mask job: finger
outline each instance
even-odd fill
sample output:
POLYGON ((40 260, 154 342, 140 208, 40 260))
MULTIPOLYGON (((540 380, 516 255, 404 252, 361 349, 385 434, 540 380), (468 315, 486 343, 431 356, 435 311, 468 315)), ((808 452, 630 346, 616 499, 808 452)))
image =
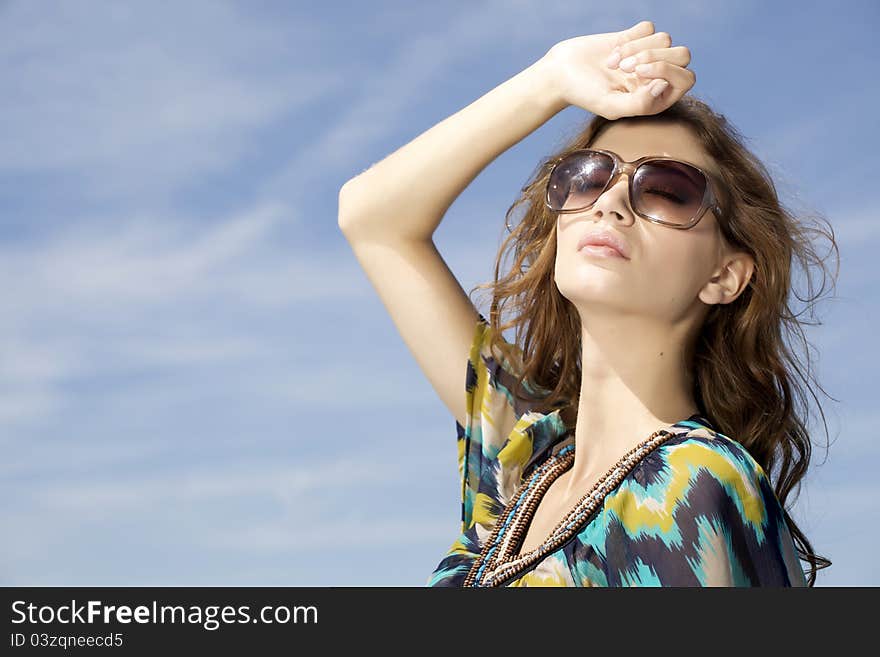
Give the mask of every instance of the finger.
POLYGON ((619 68, 628 72, 632 72, 637 65, 651 63, 657 61, 666 61, 675 65, 683 67, 687 66, 691 60, 691 55, 689 49, 684 46, 675 46, 677 47, 666 48, 646 49, 624 58, 618 64, 619 68))
POLYGON ((657 61, 652 63, 638 65, 634 71, 639 77, 647 79, 652 78, 658 78, 666 80, 673 87, 682 90, 688 89, 694 85, 696 79, 696 75, 692 70, 678 66, 667 61, 657 61))
POLYGON ((653 22, 645 20, 638 23, 618 33, 615 42, 615 47, 619 47, 635 39, 642 38, 654 32, 654 26, 653 22))
POLYGON ((620 45, 620 51, 623 59, 649 48, 669 48, 672 43, 671 36, 666 32, 656 32, 640 38, 634 39, 620 45))
POLYGON ((668 81, 661 79, 656 79, 644 87, 645 91, 653 98, 656 98, 663 94, 671 86, 668 81))

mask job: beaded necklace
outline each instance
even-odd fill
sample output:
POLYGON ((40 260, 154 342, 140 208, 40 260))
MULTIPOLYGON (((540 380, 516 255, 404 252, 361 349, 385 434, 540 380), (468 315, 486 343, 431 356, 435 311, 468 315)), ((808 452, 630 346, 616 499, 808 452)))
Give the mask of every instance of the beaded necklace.
POLYGON ((463 582, 462 587, 497 587, 562 545, 578 532, 584 522, 598 507, 605 497, 642 459, 667 440, 677 434, 667 429, 659 429, 620 458, 593 486, 557 524, 551 533, 539 546, 523 554, 516 553, 538 505, 553 481, 572 466, 574 461, 574 444, 569 444, 551 456, 521 484, 497 520, 494 528, 463 582))

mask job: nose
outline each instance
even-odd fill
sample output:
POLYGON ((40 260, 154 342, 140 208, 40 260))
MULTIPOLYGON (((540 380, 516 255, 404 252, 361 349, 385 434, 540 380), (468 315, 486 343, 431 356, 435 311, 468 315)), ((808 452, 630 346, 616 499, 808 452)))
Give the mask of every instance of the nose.
POLYGON ((616 173, 616 180, 611 181, 611 185, 604 191, 606 192, 615 188, 622 183, 624 187, 628 187, 629 179, 635 174, 635 166, 630 163, 619 163, 619 167, 616 173))
POLYGON ((630 170, 623 169, 619 172, 616 180, 612 181, 609 187, 607 187, 597 199, 591 209, 591 213, 600 216, 604 213, 610 212, 615 214, 622 218, 635 215, 630 205, 629 190, 629 180, 630 170))

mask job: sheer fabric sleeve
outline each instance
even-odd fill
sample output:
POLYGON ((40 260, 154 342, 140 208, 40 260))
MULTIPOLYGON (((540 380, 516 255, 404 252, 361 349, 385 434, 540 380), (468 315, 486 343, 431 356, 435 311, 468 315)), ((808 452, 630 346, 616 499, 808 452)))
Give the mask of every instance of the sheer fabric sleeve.
POLYGON ((456 420, 459 471, 461 482, 461 512, 462 532, 479 523, 484 533, 491 528, 504 503, 502 488, 512 485, 515 472, 514 466, 524 463, 530 454, 529 445, 521 431, 525 421, 520 422, 510 389, 518 373, 516 365, 490 348, 491 328, 484 316, 479 314, 466 367, 465 387, 466 403, 466 421, 464 427, 456 420))
POLYGON ((740 444, 719 434, 715 440, 690 440, 660 447, 663 463, 653 487, 655 492, 644 499, 632 494, 614 496, 606 516, 605 563, 609 586, 807 586, 792 537, 783 516, 782 507, 765 472, 740 444))

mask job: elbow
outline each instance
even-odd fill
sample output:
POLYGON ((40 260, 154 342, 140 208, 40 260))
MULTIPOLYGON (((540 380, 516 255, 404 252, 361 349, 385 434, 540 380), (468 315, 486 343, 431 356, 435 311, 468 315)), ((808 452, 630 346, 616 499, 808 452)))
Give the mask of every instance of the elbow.
POLYGON ((340 189, 338 195, 338 218, 337 223, 339 228, 344 234, 349 229, 351 222, 353 204, 352 203, 352 190, 357 177, 355 177, 344 183, 340 189))

